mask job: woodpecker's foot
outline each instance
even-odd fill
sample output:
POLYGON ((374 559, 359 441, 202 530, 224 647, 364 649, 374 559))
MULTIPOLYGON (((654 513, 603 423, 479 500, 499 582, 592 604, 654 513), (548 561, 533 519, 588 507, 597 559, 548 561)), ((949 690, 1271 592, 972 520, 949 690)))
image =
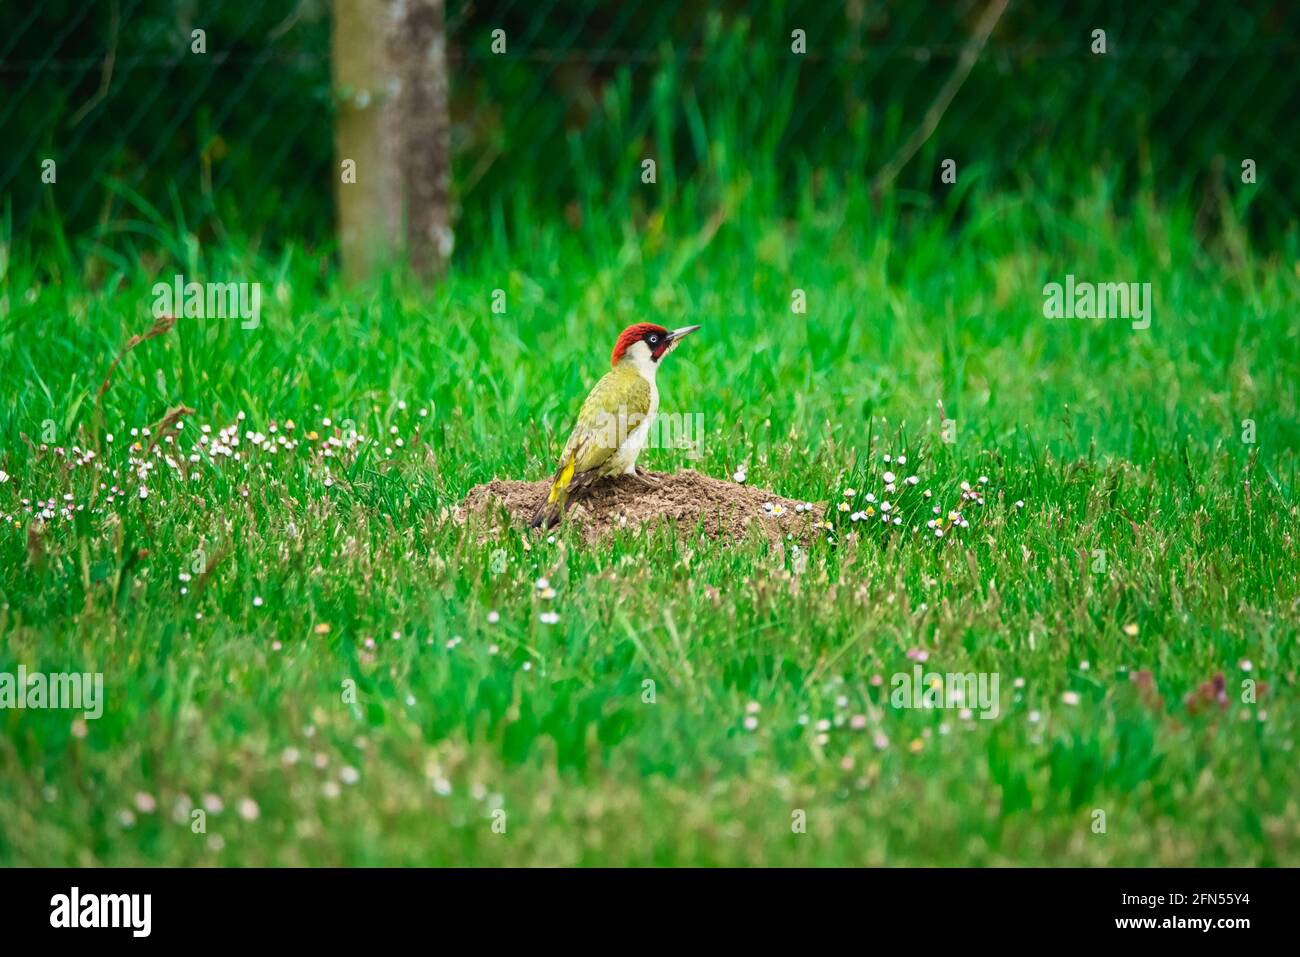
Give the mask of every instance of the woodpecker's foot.
POLYGON ((626 477, 647 488, 657 488, 660 484, 660 480, 653 477, 645 470, 637 466, 633 472, 625 473, 626 477))

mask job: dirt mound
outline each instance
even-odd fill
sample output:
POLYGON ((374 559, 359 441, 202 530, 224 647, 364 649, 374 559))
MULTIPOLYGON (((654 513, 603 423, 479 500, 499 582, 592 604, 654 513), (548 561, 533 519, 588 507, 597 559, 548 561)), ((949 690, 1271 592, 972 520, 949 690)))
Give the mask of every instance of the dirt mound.
MULTIPOLYGON (((649 488, 628 475, 593 485, 586 497, 570 506, 566 521, 580 526, 587 540, 594 540, 618 528, 654 527, 668 520, 685 532, 699 525, 712 538, 742 539, 753 524, 773 540, 792 533, 798 541, 811 538, 822 515, 821 506, 804 507, 801 503, 763 490, 685 470, 673 473, 647 473, 656 486, 649 488)), ((455 521, 464 522, 470 515, 487 513, 493 501, 499 503, 517 524, 526 527, 548 492, 549 480, 533 482, 496 479, 473 487, 453 513, 455 521)))

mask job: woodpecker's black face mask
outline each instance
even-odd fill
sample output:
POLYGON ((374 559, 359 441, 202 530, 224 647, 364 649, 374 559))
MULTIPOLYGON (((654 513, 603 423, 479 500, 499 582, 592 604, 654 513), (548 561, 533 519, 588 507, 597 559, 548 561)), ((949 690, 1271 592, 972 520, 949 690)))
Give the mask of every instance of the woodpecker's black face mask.
POLYGON ((644 340, 651 351, 652 360, 657 362, 665 355, 673 351, 684 337, 699 329, 701 326, 695 325, 672 330, 663 334, 655 332, 648 333, 644 340))

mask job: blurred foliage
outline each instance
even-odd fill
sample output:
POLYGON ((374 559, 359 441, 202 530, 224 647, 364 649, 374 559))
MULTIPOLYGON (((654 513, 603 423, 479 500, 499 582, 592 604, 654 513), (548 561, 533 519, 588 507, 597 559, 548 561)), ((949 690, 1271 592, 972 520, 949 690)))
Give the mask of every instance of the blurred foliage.
MULTIPOLYGON (((774 213, 790 212, 800 181, 863 189, 909 136, 948 79, 986 4, 791 0, 596 3, 589 0, 448 0, 460 252, 496 233, 499 240, 541 217, 563 217, 576 228, 589 215, 663 214, 701 220, 754 190, 774 213), (645 157, 659 163, 656 188, 640 182, 645 157), (807 54, 790 51, 794 29, 806 30, 807 54), (507 52, 491 53, 491 33, 506 30, 507 52)), ((53 1, 0 7, 0 195, 17 235, 32 234, 38 247, 71 233, 111 245, 143 218, 205 238, 237 236, 255 243, 328 242, 332 221, 330 12, 327 0, 255 4, 182 0, 53 1), (44 158, 58 161, 57 190, 39 180, 44 158), (206 30, 207 54, 190 52, 194 29, 206 30)), ((1121 205, 1143 186, 1200 210, 1197 226, 1215 229, 1222 190, 1239 184, 1242 158, 1258 163, 1259 198, 1238 211, 1258 240, 1269 241, 1293 224, 1300 206, 1300 116, 1293 106, 1300 77, 1291 67, 1300 48, 1300 6, 1281 0, 1252 0, 1231 6, 1210 2, 1033 4, 1013 1, 931 139, 894 183, 900 195, 923 206, 951 190, 937 181, 940 160, 956 159, 961 180, 1010 191, 1050 183, 1068 194, 1044 198, 1067 203, 1103 168, 1121 205), (1106 30, 1107 54, 1091 53, 1093 29, 1106 30)))

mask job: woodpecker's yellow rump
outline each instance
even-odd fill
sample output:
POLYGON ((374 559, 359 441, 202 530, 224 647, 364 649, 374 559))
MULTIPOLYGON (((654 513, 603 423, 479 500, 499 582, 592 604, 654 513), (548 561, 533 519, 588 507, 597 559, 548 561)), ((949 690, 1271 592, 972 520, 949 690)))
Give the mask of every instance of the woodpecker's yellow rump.
POLYGON ((644 446, 660 400, 655 378, 660 360, 676 348, 682 338, 699 329, 699 325, 670 330, 651 323, 639 323, 626 328, 617 339, 611 358, 612 368, 595 385, 581 407, 576 424, 564 448, 546 500, 538 508, 531 526, 550 528, 562 518, 573 498, 600 478, 622 474, 636 474, 636 460, 644 446))

